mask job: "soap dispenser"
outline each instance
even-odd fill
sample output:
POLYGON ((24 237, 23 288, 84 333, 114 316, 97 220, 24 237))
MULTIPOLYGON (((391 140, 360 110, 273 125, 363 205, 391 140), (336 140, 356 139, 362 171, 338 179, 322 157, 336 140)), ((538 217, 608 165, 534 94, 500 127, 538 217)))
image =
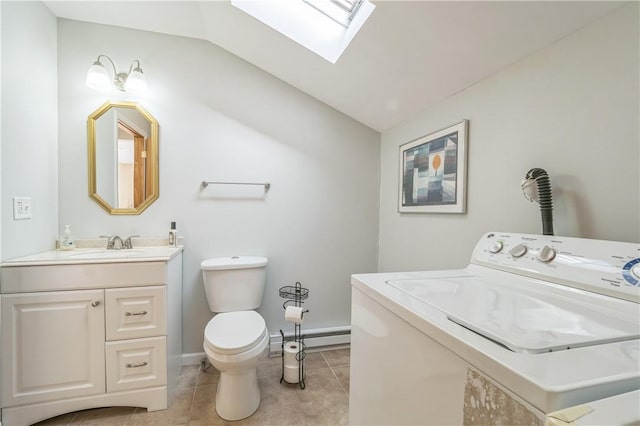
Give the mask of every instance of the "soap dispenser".
POLYGON ((60 249, 63 250, 72 250, 76 247, 75 246, 71 233, 70 225, 65 225, 64 234, 64 236, 60 242, 60 249))

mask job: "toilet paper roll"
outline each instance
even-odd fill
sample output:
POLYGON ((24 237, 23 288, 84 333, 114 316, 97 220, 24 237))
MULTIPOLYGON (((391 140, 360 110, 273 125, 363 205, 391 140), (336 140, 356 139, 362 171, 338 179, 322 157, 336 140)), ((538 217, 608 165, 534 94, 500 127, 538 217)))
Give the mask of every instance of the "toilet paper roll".
POLYGON ((297 355, 300 350, 300 343, 293 341, 285 343, 284 352, 284 364, 286 368, 288 366, 297 368, 299 363, 298 362, 297 355))
POLYGON ((286 366, 285 364, 284 371, 284 380, 289 383, 298 383, 299 381, 299 368, 296 364, 296 366, 286 366))
POLYGON ((287 306, 285 312, 285 320, 291 322, 297 323, 301 323, 303 320, 303 309, 302 307, 292 306, 287 306))

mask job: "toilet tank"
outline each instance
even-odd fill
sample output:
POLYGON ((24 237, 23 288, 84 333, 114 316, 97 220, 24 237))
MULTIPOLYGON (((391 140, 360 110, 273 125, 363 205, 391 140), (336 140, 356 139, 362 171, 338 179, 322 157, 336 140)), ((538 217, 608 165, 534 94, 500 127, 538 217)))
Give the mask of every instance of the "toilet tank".
POLYGON ((269 260, 263 257, 249 256, 234 256, 228 257, 206 259, 201 264, 205 291, 210 311, 216 313, 256 309, 261 305, 263 297, 266 279, 266 266, 269 260))

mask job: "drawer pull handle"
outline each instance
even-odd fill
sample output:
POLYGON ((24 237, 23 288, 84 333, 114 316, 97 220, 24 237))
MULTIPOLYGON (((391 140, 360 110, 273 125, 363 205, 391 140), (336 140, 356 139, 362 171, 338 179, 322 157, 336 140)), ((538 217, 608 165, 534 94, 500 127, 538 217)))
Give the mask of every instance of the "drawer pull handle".
POLYGON ((91 306, 94 307, 95 307, 99 306, 100 302, 101 301, 93 301, 92 303, 91 301, 91 306))
POLYGON ((137 364, 132 364, 128 363, 124 366, 127 368, 134 368, 143 367, 148 365, 148 362, 144 361, 146 362, 144 362, 137 364))
POLYGON ((125 316, 136 316, 145 315, 149 312, 145 311, 141 311, 139 312, 125 312, 125 316))

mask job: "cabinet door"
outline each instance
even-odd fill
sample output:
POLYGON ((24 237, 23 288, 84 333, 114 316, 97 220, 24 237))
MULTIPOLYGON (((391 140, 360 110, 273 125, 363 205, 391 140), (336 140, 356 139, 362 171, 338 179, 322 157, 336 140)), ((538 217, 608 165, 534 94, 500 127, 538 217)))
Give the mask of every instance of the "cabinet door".
POLYGON ((106 337, 108 341, 136 338, 166 335, 166 293, 165 286, 150 286, 146 287, 109 289, 105 290, 106 328, 106 337))
POLYGON ((1 295, 1 346, 0 385, 2 406, 6 407, 101 393, 105 393, 104 360, 104 290, 84 290, 1 295))

